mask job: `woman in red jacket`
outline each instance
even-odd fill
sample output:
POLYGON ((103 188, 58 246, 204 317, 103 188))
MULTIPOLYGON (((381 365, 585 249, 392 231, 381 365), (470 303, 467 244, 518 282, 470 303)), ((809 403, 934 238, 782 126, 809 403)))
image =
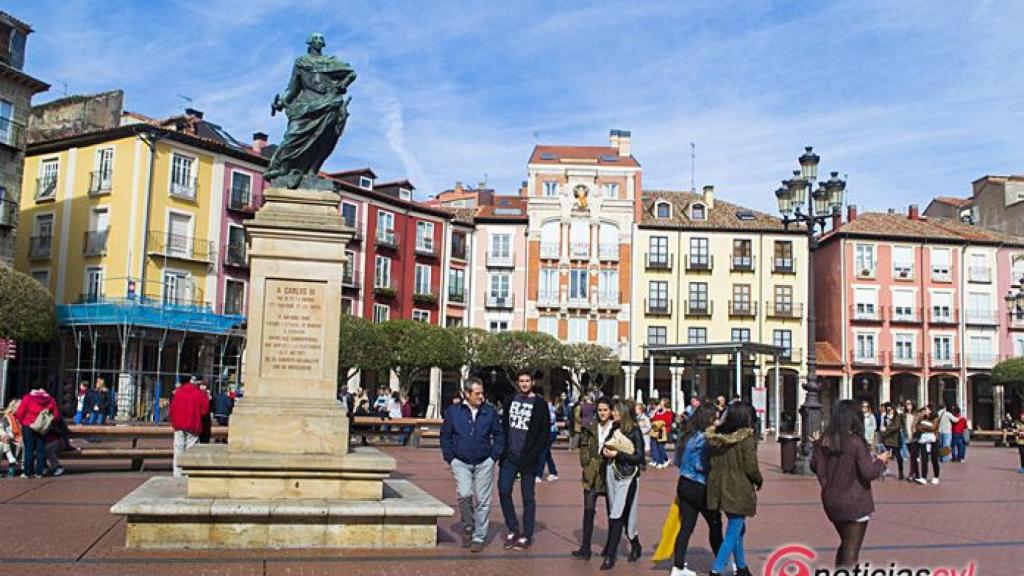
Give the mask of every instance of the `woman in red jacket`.
POLYGON ((16 417, 22 428, 24 451, 24 463, 21 477, 26 478, 30 475, 35 478, 41 478, 44 472, 46 460, 46 449, 45 433, 41 434, 31 428, 41 412, 48 409, 55 422, 60 417, 56 402, 43 388, 35 388, 24 396, 16 412, 16 417))

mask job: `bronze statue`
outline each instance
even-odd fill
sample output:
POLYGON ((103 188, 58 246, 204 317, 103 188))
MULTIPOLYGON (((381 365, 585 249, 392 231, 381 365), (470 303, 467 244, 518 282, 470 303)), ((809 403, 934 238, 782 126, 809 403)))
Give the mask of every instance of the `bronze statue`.
POLYGON ((312 33, 307 41, 308 53, 296 59, 287 90, 275 97, 271 107, 271 115, 284 109, 289 120, 287 129, 266 170, 265 177, 272 186, 291 188, 305 187, 314 188, 330 188, 330 184, 317 177, 318 172, 335 147, 344 130, 348 116, 347 107, 351 97, 346 97, 347 89, 357 77, 350 65, 336 57, 322 55, 322 49, 327 45, 321 33, 312 33))

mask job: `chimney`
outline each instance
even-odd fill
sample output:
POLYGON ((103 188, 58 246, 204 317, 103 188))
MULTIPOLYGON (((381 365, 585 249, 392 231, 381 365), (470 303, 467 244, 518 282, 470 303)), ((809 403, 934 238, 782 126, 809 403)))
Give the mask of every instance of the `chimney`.
POLYGON ((196 119, 201 120, 203 119, 204 113, 201 111, 191 108, 186 108, 184 111, 186 116, 196 119))
POLYGON ((630 131, 620 130, 619 133, 618 145, 619 157, 629 157, 631 154, 631 135, 630 131))
POLYGON ((252 136, 252 148, 256 154, 260 154, 264 148, 268 145, 268 135, 264 133, 260 132, 255 132, 252 136))
POLYGON ((487 183, 483 181, 479 181, 478 183, 477 190, 485 190, 487 186, 487 183))
POLYGON ((457 192, 462 192, 463 190, 463 185, 462 181, 457 181, 455 182, 454 191, 457 192))
POLYGON ((524 179, 521 183, 519 190, 519 196, 524 197, 528 196, 528 181, 524 179))
POLYGON ((888 208, 887 213, 890 215, 895 215, 896 212, 894 208, 888 208))
POLYGON ((703 188, 703 198, 704 202, 709 210, 714 207, 714 185, 705 185, 703 188))
POLYGON ((920 218, 918 206, 917 204, 910 204, 908 211, 908 218, 911 220, 919 220, 920 218))
POLYGON ((857 205, 853 204, 849 204, 847 207, 847 221, 852 222, 856 221, 857 217, 857 205))
POLYGON ((618 149, 620 144, 620 130, 616 129, 611 129, 609 138, 610 144, 608 145, 612 148, 618 149))

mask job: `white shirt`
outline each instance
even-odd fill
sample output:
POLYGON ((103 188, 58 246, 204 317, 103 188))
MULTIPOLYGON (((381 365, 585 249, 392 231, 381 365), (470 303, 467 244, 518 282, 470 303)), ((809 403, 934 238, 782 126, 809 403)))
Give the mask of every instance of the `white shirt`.
POLYGON ((471 414, 471 418, 474 423, 479 410, 479 408, 474 408, 471 404, 469 407, 471 414))
POLYGON ((612 425, 612 421, 610 420, 604 425, 598 424, 597 428, 598 434, 598 446, 603 447, 608 438, 610 434, 612 425))

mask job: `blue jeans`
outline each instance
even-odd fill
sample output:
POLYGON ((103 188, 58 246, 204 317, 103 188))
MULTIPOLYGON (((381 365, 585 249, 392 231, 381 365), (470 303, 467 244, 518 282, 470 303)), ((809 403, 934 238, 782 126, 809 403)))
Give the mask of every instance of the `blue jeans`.
POLYGON ((964 461, 966 454, 966 440, 963 434, 953 434, 952 439, 951 454, 953 461, 964 461))
POLYGON ((79 425, 82 423, 84 416, 84 412, 80 410, 75 413, 74 417, 74 421, 75 425, 79 425))
MULTIPOLYGON (((948 447, 952 449, 952 433, 939 433, 940 445, 940 455, 941 453, 941 449, 948 447)), ((952 452, 951 452, 949 456, 941 456, 941 462, 949 462, 952 452)))
POLYGON ((722 544, 712 566, 712 571, 722 573, 731 555, 734 558, 737 568, 744 568, 747 566, 743 546, 743 535, 745 527, 745 517, 731 514, 727 514, 728 520, 726 533, 722 544))
POLYGON ((28 426, 22 426, 24 452, 22 473, 28 475, 35 475, 42 476, 44 472, 46 459, 45 449, 46 445, 45 438, 37 433, 28 426))
POLYGON ((94 411, 90 413, 89 418, 88 424, 93 425, 103 425, 105 421, 106 415, 99 411, 94 411))
POLYGON ((506 526, 510 533, 517 534, 532 540, 534 530, 536 509, 534 475, 532 470, 524 469, 509 459, 505 459, 500 465, 498 484, 500 505, 506 526), (520 484, 523 507, 523 527, 521 532, 517 516, 512 493, 517 474, 521 475, 520 484))
POLYGON ((552 449, 551 449, 557 440, 557 432, 555 432, 550 435, 548 447, 547 445, 542 452, 539 460, 540 464, 537 469, 536 474, 536 478, 542 478, 546 466, 550 474, 557 476, 558 474, 557 468, 553 456, 552 449))
POLYGON ((665 447, 665 443, 656 441, 652 438, 651 445, 651 461, 655 464, 662 464, 668 462, 668 456, 665 447))

